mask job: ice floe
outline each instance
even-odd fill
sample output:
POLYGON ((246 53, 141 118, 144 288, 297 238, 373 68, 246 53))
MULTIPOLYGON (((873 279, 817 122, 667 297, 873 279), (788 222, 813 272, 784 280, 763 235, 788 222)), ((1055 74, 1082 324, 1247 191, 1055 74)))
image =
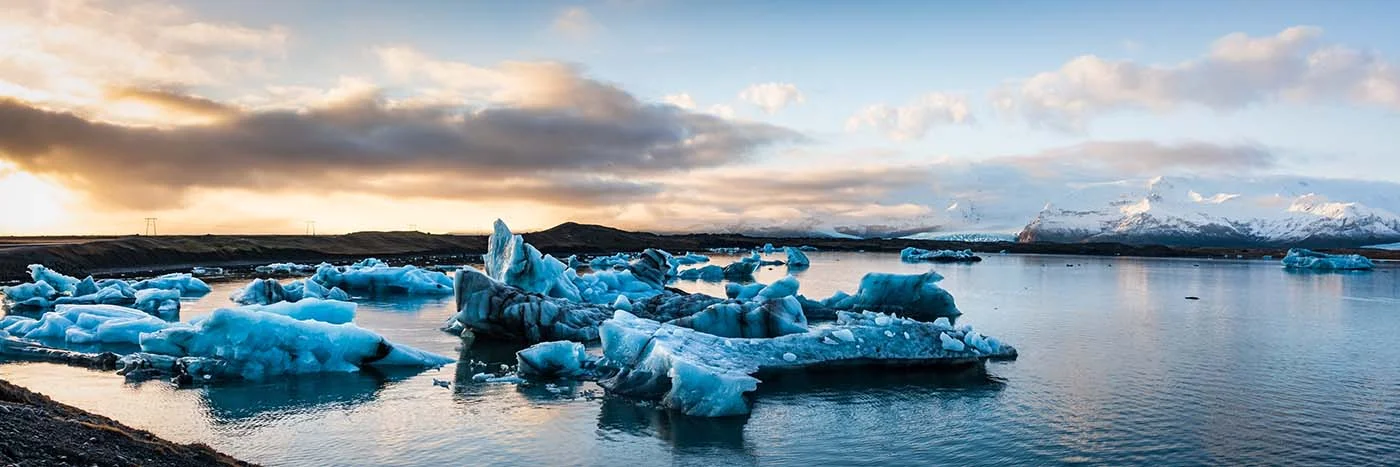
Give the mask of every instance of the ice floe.
POLYGON ((872 312, 854 313, 842 312, 835 323, 812 328, 807 332, 763 339, 727 338, 637 317, 622 310, 602 325, 603 358, 598 364, 605 376, 598 382, 611 393, 658 401, 661 405, 690 415, 711 417, 741 415, 751 411, 745 394, 756 389, 760 381, 754 375, 762 371, 840 365, 865 365, 880 363, 910 366, 952 366, 975 365, 989 358, 1008 359, 1018 355, 1015 349, 994 339, 964 331, 872 312), (944 337, 964 344, 958 351, 945 344, 944 337), (980 343, 980 347, 965 344, 965 338, 980 343))
POLYGON ((341 267, 321 265, 311 279, 326 288, 338 287, 343 290, 354 290, 421 295, 447 295, 452 293, 452 281, 445 273, 408 266, 391 267, 376 259, 370 258, 349 266, 341 267))
POLYGON ((1300 248, 1289 249, 1281 263, 1287 268, 1318 270, 1368 270, 1374 268, 1374 263, 1369 259, 1363 256, 1355 254, 1345 255, 1331 255, 1300 248))
POLYGON ((327 288, 314 280, 298 280, 284 285, 275 279, 254 279, 247 285, 231 295, 230 300, 236 303, 244 305, 277 303, 282 301, 293 302, 308 298, 327 299, 345 301, 350 300, 350 296, 338 287, 327 288))
POLYGON ((926 250, 913 247, 908 247, 900 251, 901 261, 908 262, 923 262, 927 261, 936 262, 977 262, 983 259, 976 255, 970 250, 926 250))

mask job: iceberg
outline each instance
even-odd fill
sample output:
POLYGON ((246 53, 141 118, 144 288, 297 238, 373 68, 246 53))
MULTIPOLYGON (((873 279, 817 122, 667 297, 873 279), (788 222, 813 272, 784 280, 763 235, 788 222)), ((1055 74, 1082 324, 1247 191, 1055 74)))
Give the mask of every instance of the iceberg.
POLYGON ((550 255, 544 255, 533 246, 525 242, 522 236, 513 234, 502 220, 497 219, 493 225, 494 229, 488 240, 488 250, 484 258, 487 275, 496 280, 529 292, 538 293, 553 297, 564 298, 577 301, 581 299, 579 287, 566 275, 566 271, 573 271, 569 266, 550 255))
POLYGON ((567 341, 554 341, 536 344, 516 353, 517 361, 516 373, 523 378, 579 378, 590 372, 595 361, 587 354, 583 345, 579 343, 567 341))
POLYGON ((71 293, 75 291, 80 280, 76 278, 62 274, 52 270, 41 264, 31 264, 27 266, 34 283, 44 282, 55 289, 60 293, 71 293))
POLYGON ((291 275, 314 272, 317 268, 316 266, 294 263, 274 263, 266 265, 254 267, 254 271, 259 274, 291 275))
POLYGON ((605 271, 620 268, 626 268, 632 259, 627 255, 623 253, 617 253, 610 256, 601 256, 590 259, 588 265, 594 271, 605 271))
POLYGON ((38 319, 9 315, 0 321, 0 327, 10 335, 38 341, 63 342, 74 344, 137 344, 140 333, 153 332, 172 325, 141 310, 112 305, 58 305, 55 310, 45 313, 38 319))
POLYGON ((931 271, 921 274, 867 273, 861 280, 858 291, 854 296, 839 291, 830 298, 817 302, 804 303, 805 307, 850 311, 871 311, 895 314, 923 321, 932 321, 941 317, 954 317, 961 314, 951 294, 935 284, 944 278, 937 273, 931 271))
POLYGON ((366 366, 405 366, 429 368, 451 363, 453 359, 406 346, 392 343, 376 333, 351 324, 333 324, 316 320, 299 320, 281 314, 242 309, 218 309, 206 318, 190 324, 171 325, 163 329, 142 334, 139 339, 142 352, 179 358, 193 357, 222 363, 221 373, 234 374, 244 379, 257 380, 280 375, 321 372, 352 372, 366 366))
POLYGON ((613 308, 609 305, 578 302, 528 291, 505 284, 474 268, 468 267, 458 271, 455 280, 455 303, 458 311, 443 329, 451 331, 469 330, 489 337, 535 343, 558 340, 565 340, 585 342, 597 339, 597 325, 611 315, 613 308))
POLYGON ((196 296, 206 294, 212 290, 205 282, 188 273, 171 273, 154 278, 142 280, 131 284, 131 287, 137 290, 150 289, 178 290, 182 296, 196 296))
POLYGON ((179 319, 181 291, 171 289, 143 289, 135 292, 132 307, 167 321, 176 321, 179 319))
POLYGON ((79 305, 88 305, 103 304, 128 306, 134 304, 138 297, 133 289, 113 286, 94 290, 86 287, 81 282, 74 297, 60 297, 53 301, 53 305, 64 305, 68 304, 79 305), (93 290, 92 292, 81 295, 77 293, 93 290))
POLYGON ((190 272, 196 276, 216 276, 225 274, 225 269, 220 267, 193 267, 190 272))
POLYGON ((804 252, 798 248, 792 247, 784 247, 787 258, 786 264, 790 268, 805 268, 810 266, 810 260, 804 252))
POLYGON ((276 314, 290 317, 297 320, 311 320, 334 324, 342 324, 351 323, 354 319, 357 306, 354 302, 307 297, 294 302, 290 301, 275 302, 271 304, 258 304, 238 307, 242 310, 276 314))
POLYGON ((1306 249, 1296 248, 1288 250, 1281 263, 1287 268, 1293 269, 1326 270, 1368 270, 1374 268, 1374 263, 1369 259, 1363 256, 1355 254, 1347 255, 1334 255, 1321 253, 1306 249))
POLYGON ((45 281, 41 281, 10 286, 0 287, 0 292, 3 292, 6 303, 14 307, 37 308, 48 308, 52 306, 54 301, 60 297, 60 292, 45 281))
POLYGON ((988 359, 1013 359, 1017 350, 992 338, 979 335, 971 339, 981 343, 981 348, 967 345, 961 350, 949 350, 940 336, 963 341, 971 331, 961 331, 872 312, 840 312, 836 323, 811 329, 803 333, 760 339, 728 338, 641 318, 618 310, 612 318, 603 323, 601 333, 603 356, 598 365, 605 376, 598 381, 609 393, 659 401, 661 405, 693 416, 716 417, 748 414, 751 410, 745 394, 756 389, 760 381, 754 375, 763 371, 877 363, 908 366, 977 366, 988 359))
POLYGON ((753 261, 742 260, 730 264, 724 267, 722 271, 722 278, 726 280, 737 281, 746 281, 753 280, 753 275, 759 266, 759 262, 753 261))
MULTIPOLYGON (((684 280, 701 280, 711 282, 718 282, 724 280, 725 276, 725 268, 717 265, 708 265, 701 267, 682 270, 678 271, 678 278, 684 280)), ((752 272, 748 273, 751 277, 752 272)))
POLYGON ((808 323, 800 302, 794 297, 798 284, 795 278, 789 276, 768 286, 757 285, 759 289, 753 293, 741 294, 738 299, 711 304, 699 312, 671 320, 668 324, 692 329, 716 336, 742 338, 765 338, 807 332, 808 323))
POLYGON ((276 280, 270 279, 255 279, 243 288, 235 292, 230 296, 230 300, 241 305, 249 305, 258 304, 265 305, 284 301, 295 302, 310 298, 350 301, 349 295, 338 287, 327 288, 312 280, 298 280, 284 286, 276 280))
POLYGON ((978 262, 983 259, 976 255, 970 250, 926 250, 913 247, 908 247, 900 251, 901 261, 908 262, 922 262, 926 261, 939 262, 978 262))
POLYGON ((690 265, 706 263, 710 261, 709 257, 704 255, 692 253, 687 253, 687 254, 674 257, 677 265, 690 265))
POLYGON ((452 281, 446 274, 410 266, 391 267, 375 259, 371 258, 344 268, 327 265, 321 265, 310 280, 325 288, 339 288, 343 290, 362 290, 420 295, 447 295, 452 293, 452 281))

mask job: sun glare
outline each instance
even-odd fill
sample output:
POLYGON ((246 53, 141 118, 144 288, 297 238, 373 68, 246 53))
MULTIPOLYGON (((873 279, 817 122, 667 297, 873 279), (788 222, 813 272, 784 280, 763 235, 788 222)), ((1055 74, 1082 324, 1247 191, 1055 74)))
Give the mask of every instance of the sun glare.
POLYGON ((28 173, 16 169, 11 165, 0 162, 0 199, 15 201, 7 204, 8 213, 0 223, 0 235, 23 235, 48 233, 66 218, 65 203, 71 196, 64 188, 28 173))

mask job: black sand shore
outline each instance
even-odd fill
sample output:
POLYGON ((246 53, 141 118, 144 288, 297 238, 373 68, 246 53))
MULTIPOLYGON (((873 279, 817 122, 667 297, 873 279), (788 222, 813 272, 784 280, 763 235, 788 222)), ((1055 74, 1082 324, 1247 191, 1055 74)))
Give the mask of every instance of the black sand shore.
MULTIPOLYGON (((357 260, 366 257, 407 260, 432 258, 437 262, 471 262, 466 257, 485 253, 487 239, 486 235, 435 235, 416 232, 362 232, 344 235, 305 236, 287 235, 242 235, 0 238, 0 281, 27 280, 26 264, 40 263, 75 276, 188 271, 191 266, 242 267, 285 261, 308 262, 357 260)), ((524 234, 526 240, 542 251, 559 256, 574 254, 603 254, 659 247, 675 254, 721 247, 753 248, 769 243, 779 246, 811 245, 825 251, 895 252, 910 246, 927 249, 969 249, 981 253, 1009 253, 1157 257, 1232 257, 1257 258, 1267 255, 1282 258, 1286 248, 1242 248, 1176 247, 1106 243, 1084 243, 1076 244, 993 242, 972 243, 919 240, 760 237, 732 234, 688 234, 666 235, 625 231, 602 226, 566 223, 544 231, 524 234)), ((1400 251, 1324 249, 1331 253, 1360 253, 1375 259, 1400 259, 1400 251)))
POLYGON ((241 466, 252 465, 220 453, 202 444, 175 444, 145 431, 132 428, 108 418, 66 405, 0 379, 0 453, 0 465, 17 466, 241 466))

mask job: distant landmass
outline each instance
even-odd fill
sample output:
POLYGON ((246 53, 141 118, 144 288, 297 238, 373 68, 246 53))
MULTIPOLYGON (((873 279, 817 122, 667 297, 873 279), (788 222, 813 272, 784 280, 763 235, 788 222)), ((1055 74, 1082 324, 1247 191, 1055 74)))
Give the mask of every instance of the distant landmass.
MULTIPOLYGON (((486 235, 437 235, 418 232, 362 232, 344 235, 230 235, 0 238, 0 281, 27 279, 25 265, 44 264, 69 274, 86 275, 140 274, 184 270, 197 266, 246 267, 281 261, 315 262, 357 260, 368 256, 425 264, 457 264, 477 262, 486 249, 486 235)), ((780 246, 810 246, 826 251, 897 252, 909 246, 925 249, 966 249, 986 253, 1006 252, 1011 253, 1105 255, 1157 257, 1282 257, 1285 248, 1174 246, 1120 242, 1087 242, 1065 243, 1013 241, 1009 234, 989 235, 954 233, 940 239, 916 238, 845 238, 819 235, 774 237, 737 234, 661 234, 628 231, 604 226, 568 222, 543 231, 523 234, 527 241, 543 251, 557 256, 603 254, 659 248, 675 253, 697 252, 712 248, 756 248, 768 243, 780 246)), ((1400 251, 1344 249, 1331 249, 1337 253, 1359 253, 1379 259, 1400 259, 1400 251)))

